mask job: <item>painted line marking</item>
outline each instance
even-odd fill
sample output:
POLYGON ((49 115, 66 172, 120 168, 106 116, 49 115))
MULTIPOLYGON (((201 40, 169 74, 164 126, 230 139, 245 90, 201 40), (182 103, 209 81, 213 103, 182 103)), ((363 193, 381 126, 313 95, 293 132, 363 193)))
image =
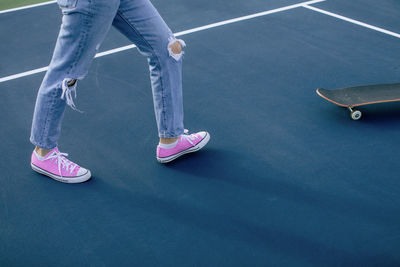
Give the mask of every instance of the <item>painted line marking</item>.
POLYGON ((383 33, 399 38, 400 38, 400 34, 390 31, 365 23, 346 17, 330 12, 326 11, 325 10, 310 6, 306 4, 302 6, 303 7, 320 13, 334 17, 351 23, 377 31, 383 33))
MULTIPOLYGON (((205 30, 225 25, 250 19, 267 15, 284 11, 305 6, 303 5, 313 4, 325 1, 326 0, 311 0, 313 1, 308 1, 271 10, 261 12, 249 15, 236 18, 214 23, 199 27, 175 33, 174 35, 178 37, 184 35, 205 30)), ((0 78, 0 83, 20 78, 43 72, 47 71, 48 66, 43 67, 28 71, 0 78)), ((131 49, 136 47, 134 44, 125 46, 113 49, 98 53, 95 56, 95 58, 101 57, 112 54, 131 49)))
MULTIPOLYGON (((223 21, 202 26, 187 30, 175 33, 173 34, 177 37, 184 35, 209 29, 229 24, 254 18, 267 15, 284 11, 296 8, 301 7, 307 4, 312 4, 325 1, 327 0, 314 0, 310 1, 275 9, 261 12, 249 15, 236 18, 223 21)), ((106 51, 96 54, 95 58, 124 51, 136 47, 135 45, 130 45, 122 47, 106 51)))
POLYGON ((35 4, 25 6, 9 9, 4 10, 0 11, 0 15, 1 14, 17 11, 31 8, 47 5, 52 4, 57 2, 55 1, 49 1, 47 2, 46 2, 35 4))
POLYGON ((47 65, 46 67, 44 67, 28 71, 12 75, 1 78, 0 79, 0 83, 24 77, 47 71, 48 67, 47 65))

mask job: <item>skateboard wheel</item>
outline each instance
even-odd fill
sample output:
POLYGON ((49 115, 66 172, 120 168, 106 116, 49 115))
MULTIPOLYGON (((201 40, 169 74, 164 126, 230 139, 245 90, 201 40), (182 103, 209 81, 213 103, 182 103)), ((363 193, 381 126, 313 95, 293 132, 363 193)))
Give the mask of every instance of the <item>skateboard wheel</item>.
POLYGON ((359 120, 361 118, 362 114, 359 110, 355 110, 351 112, 351 118, 354 120, 359 120))

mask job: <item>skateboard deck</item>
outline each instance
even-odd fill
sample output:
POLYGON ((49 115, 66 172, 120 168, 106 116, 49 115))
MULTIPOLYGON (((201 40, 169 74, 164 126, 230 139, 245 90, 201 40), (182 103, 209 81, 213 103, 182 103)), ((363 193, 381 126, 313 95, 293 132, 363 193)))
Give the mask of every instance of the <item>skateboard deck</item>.
POLYGON ((353 110, 354 107, 378 103, 400 101, 400 83, 394 83, 390 84, 380 84, 376 85, 356 86, 330 90, 319 88, 316 91, 318 95, 327 100, 339 106, 348 108, 350 110, 352 119, 356 120, 360 119, 362 114, 359 110, 353 110))

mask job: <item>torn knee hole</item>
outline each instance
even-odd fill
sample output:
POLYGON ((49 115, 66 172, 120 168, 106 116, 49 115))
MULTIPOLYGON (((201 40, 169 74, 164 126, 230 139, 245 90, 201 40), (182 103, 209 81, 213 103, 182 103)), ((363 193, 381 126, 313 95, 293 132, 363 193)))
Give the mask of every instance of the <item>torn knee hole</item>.
POLYGON ((186 46, 185 42, 183 40, 174 38, 175 37, 170 37, 169 40, 168 47, 169 55, 175 59, 177 61, 179 61, 184 53, 182 50, 182 48, 186 46))
POLYGON ((74 110, 81 112, 81 111, 77 109, 74 103, 72 93, 73 93, 76 99, 76 91, 77 79, 76 79, 67 78, 63 80, 62 85, 62 92, 61 99, 65 99, 67 105, 71 107, 74 110))
POLYGON ((68 80, 67 82, 67 86, 70 87, 75 85, 77 80, 75 79, 71 79, 73 80, 68 80))
POLYGON ((179 42, 177 41, 175 41, 175 42, 169 45, 169 49, 170 48, 172 53, 176 54, 180 54, 182 52, 182 48, 179 42))

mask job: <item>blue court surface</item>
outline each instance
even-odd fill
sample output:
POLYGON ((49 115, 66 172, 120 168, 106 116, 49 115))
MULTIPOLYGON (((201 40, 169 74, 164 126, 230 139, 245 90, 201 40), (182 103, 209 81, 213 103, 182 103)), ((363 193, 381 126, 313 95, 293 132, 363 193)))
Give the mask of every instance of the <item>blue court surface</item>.
POLYGON ((77 106, 84 114, 67 109, 59 149, 70 154, 71 159, 90 169, 94 177, 88 183, 74 185, 63 184, 33 172, 29 163, 33 147, 28 140, 36 94, 52 54, 61 20, 61 12, 55 3, 0 14, 0 132, 1 142, 0 181, 0 266, 400 266, 400 102, 362 106, 363 118, 358 121, 351 120, 348 111, 322 99, 314 91, 319 87, 331 89, 349 86, 400 82, 400 0, 346 0, 306 1, 296 0, 153 0, 154 4, 173 31, 186 41, 184 68, 185 127, 192 132, 205 129, 211 133, 211 141, 203 150, 166 165, 159 164, 154 157, 158 140, 146 59, 134 48, 120 51, 111 50, 131 44, 113 28, 101 48, 102 53, 92 63, 89 74, 78 86, 77 106), (255 17, 242 17, 262 12, 255 17))

